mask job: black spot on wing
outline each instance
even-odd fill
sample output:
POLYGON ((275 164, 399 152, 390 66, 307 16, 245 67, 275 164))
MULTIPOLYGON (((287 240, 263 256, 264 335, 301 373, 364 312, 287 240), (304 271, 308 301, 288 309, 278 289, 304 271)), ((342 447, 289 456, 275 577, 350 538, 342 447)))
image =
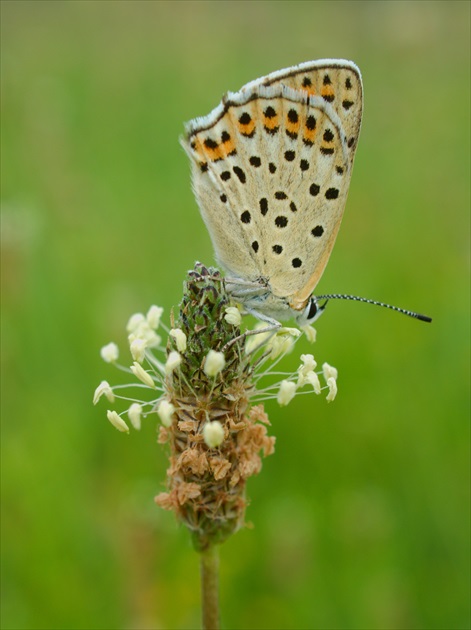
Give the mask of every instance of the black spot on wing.
POLYGON ((276 227, 280 228, 284 228, 288 225, 288 221, 287 217, 283 216, 284 215, 280 215, 276 217, 275 222, 276 227))
POLYGON ((307 160, 303 159, 300 162, 300 169, 303 171, 305 171, 309 169, 309 163, 307 160))
POLYGON ((339 192, 339 190, 335 188, 328 188, 325 194, 325 198, 328 199, 334 199, 338 198, 339 192))
POLYGON ((238 166, 234 166, 232 170, 236 175, 242 184, 245 184, 246 180, 246 176, 244 171, 238 166))

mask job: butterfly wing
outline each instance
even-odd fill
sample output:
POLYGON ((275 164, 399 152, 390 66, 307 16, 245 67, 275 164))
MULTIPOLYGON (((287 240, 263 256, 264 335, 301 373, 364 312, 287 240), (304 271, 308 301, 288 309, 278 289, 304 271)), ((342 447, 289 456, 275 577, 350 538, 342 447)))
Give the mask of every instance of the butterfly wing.
POLYGON ((192 159, 193 188, 215 249, 217 259, 231 275, 250 281, 264 280, 269 283, 273 296, 287 299, 295 310, 301 310, 323 272, 335 240, 343 213, 360 122, 361 113, 361 82, 353 64, 335 67, 314 62, 275 73, 246 85, 238 93, 226 95, 221 104, 207 117, 194 120, 187 125, 187 137, 183 144, 192 159), (340 110, 344 121, 333 105, 337 97, 345 99, 338 83, 346 90, 347 78, 354 86, 360 102, 340 110), (330 93, 312 93, 298 87, 309 80, 311 88, 317 90, 326 80, 322 74, 327 68, 335 98, 330 100, 330 93), (356 117, 345 117, 345 111, 356 112, 356 117))
POLYGON ((360 131, 363 105, 363 92, 361 74, 358 68, 353 62, 346 60, 325 59, 303 63, 293 67, 277 71, 246 85, 245 90, 257 84, 268 85, 274 85, 281 83, 311 96, 318 95, 334 109, 340 120, 347 139, 350 157, 352 164, 360 131))

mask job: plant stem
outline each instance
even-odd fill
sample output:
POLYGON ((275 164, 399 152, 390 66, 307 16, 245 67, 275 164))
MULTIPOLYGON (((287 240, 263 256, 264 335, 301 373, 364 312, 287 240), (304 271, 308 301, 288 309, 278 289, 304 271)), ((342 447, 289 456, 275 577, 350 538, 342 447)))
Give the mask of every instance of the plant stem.
POLYGON ((219 630, 220 626, 219 621, 219 545, 211 545, 200 553, 201 581, 202 609, 202 624, 203 630, 219 630))

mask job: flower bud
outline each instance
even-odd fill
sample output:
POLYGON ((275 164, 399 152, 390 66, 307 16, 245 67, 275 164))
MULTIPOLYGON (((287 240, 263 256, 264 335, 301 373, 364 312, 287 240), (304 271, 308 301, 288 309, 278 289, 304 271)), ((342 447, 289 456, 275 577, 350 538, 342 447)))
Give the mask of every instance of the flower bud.
POLYGON ((203 437, 205 442, 209 448, 214 448, 220 446, 224 440, 224 429, 221 423, 217 421, 208 422, 204 425, 203 432, 203 437))
POLYGON ((181 329, 177 328, 178 329, 170 329, 169 333, 175 340, 178 351, 182 353, 186 352, 187 342, 187 338, 185 334, 181 329))
POLYGON ((233 325, 238 326, 241 324, 241 314, 238 308, 236 307, 227 307, 225 310, 225 314, 224 318, 226 322, 233 325))
POLYGON ((208 377, 214 377, 221 372, 225 365, 225 358, 223 353, 212 350, 210 350, 206 356, 203 370, 208 377))

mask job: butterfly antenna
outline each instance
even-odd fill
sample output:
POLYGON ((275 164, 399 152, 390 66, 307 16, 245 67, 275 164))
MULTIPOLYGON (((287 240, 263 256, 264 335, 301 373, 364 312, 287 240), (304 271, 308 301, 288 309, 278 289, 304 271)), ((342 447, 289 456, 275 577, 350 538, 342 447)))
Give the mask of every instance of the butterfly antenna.
POLYGON ((316 300, 320 300, 325 299, 325 300, 336 299, 350 300, 368 303, 371 304, 387 308, 425 322, 432 322, 432 318, 421 314, 384 303, 377 301, 361 297, 349 295, 337 294, 331 294, 329 295, 325 295, 315 296, 316 300))

